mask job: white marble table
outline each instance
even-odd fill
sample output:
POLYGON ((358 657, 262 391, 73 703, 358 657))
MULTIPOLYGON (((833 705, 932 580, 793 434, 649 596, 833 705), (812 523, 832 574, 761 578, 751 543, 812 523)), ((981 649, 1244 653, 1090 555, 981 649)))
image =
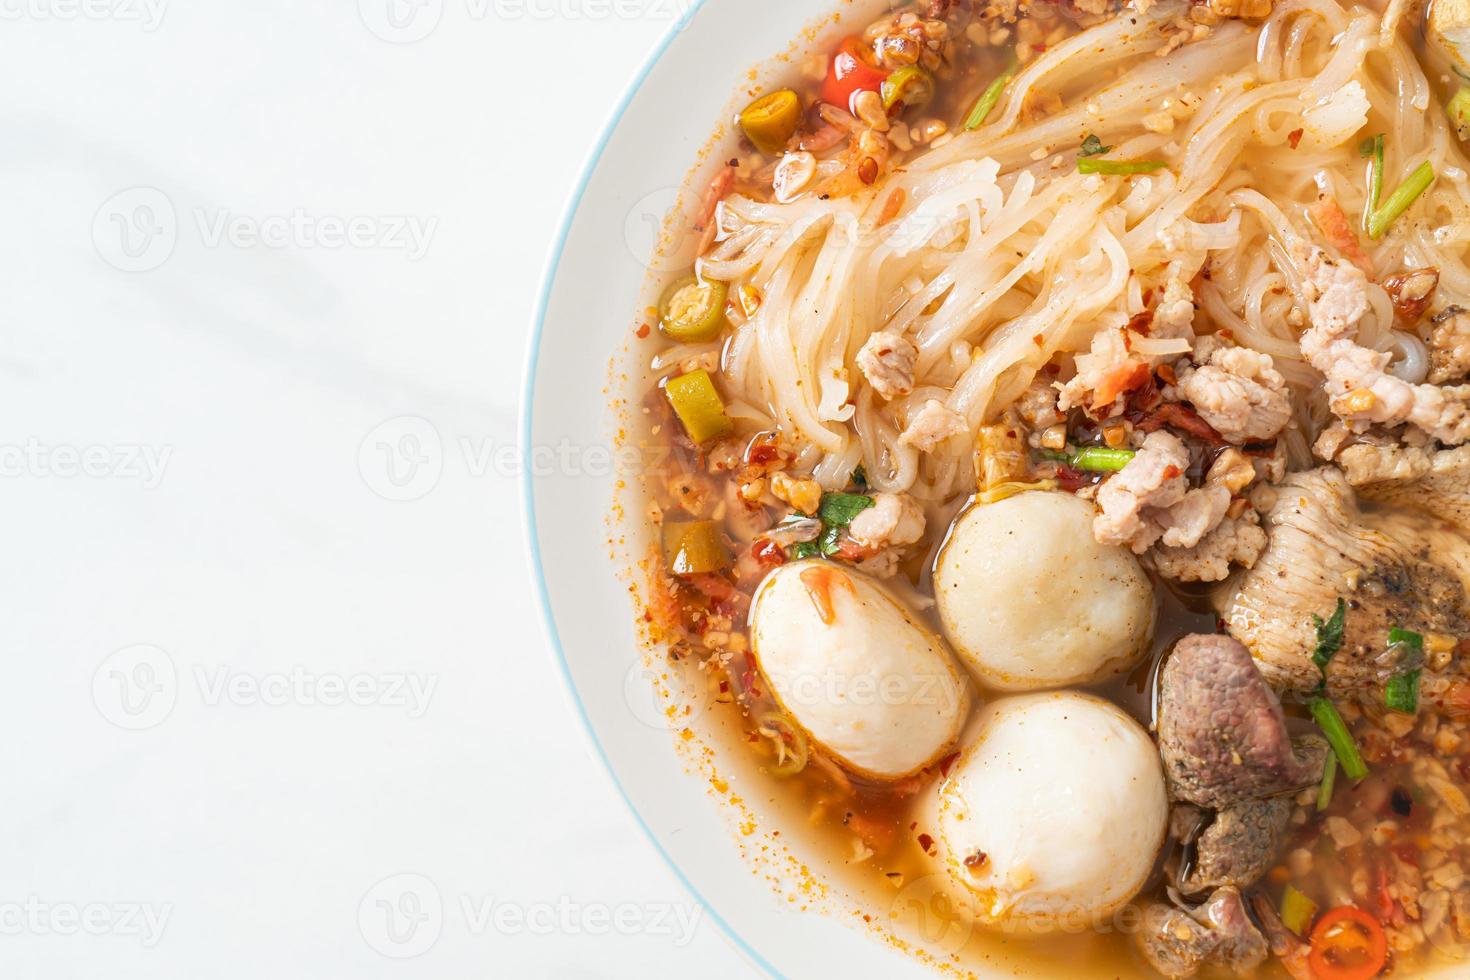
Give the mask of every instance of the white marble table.
POLYGON ((514 460, 516 402, 533 289, 571 182, 624 85, 686 0, 334 0, 324 3, 139 0, 0 1, 3 317, 0 363, 0 483, 5 557, 0 583, 6 674, 0 692, 4 790, 0 816, 0 975, 13 978, 744 977, 751 972, 656 860, 575 728, 533 610, 521 543, 514 460))

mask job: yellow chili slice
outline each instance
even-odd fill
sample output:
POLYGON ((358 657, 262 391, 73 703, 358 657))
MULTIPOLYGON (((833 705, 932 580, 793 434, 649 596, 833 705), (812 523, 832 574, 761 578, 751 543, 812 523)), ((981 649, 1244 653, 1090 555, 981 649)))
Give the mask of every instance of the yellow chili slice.
POLYGON ((800 97, 792 89, 781 89, 761 97, 753 102, 740 113, 739 123, 747 138, 761 151, 768 154, 779 154, 800 125, 803 109, 800 97))
POLYGON ((665 387, 666 396, 692 441, 701 444, 732 431, 733 423, 725 413, 723 403, 708 372, 704 370, 697 370, 668 381, 665 387))
POLYGON ((690 522, 665 522, 663 529, 663 547, 667 569, 674 575, 690 575, 716 572, 729 566, 734 559, 726 545, 718 523, 714 521, 694 521, 690 522))

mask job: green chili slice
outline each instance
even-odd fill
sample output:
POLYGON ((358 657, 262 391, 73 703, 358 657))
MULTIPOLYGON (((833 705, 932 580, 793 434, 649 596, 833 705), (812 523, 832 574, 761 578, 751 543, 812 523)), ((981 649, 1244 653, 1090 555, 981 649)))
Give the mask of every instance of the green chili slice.
POLYGON ((725 307, 728 296, 728 286, 724 283, 712 280, 700 281, 692 276, 677 282, 668 290, 661 305, 662 314, 660 328, 665 335, 681 343, 700 343, 712 340, 719 335, 725 325, 725 307))
POLYGON ((884 108, 890 112, 900 103, 905 107, 919 107, 930 102, 935 92, 935 85, 932 77, 924 68, 911 65, 897 69, 883 81, 880 91, 884 108))
POLYGON ((1470 142, 1470 86, 1460 88, 1447 105, 1447 112, 1459 138, 1463 141, 1470 142))

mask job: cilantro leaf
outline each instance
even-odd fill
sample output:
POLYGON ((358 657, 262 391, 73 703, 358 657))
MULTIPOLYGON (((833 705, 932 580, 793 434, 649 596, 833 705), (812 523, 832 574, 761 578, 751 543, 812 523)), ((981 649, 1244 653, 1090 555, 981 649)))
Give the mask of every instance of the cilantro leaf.
POLYGON ((1311 658, 1322 673, 1325 680, 1327 666, 1341 648, 1344 641, 1346 606, 1344 599, 1339 597, 1336 607, 1331 617, 1325 623, 1319 616, 1313 615, 1313 621, 1317 638, 1316 644, 1311 658))
POLYGON ((1112 147, 1103 145, 1100 139, 1094 134, 1088 134, 1083 141, 1079 153, 1079 157, 1089 157, 1104 154, 1110 151, 1112 147))
POLYGON ((873 498, 865 495, 842 493, 828 493, 823 495, 819 507, 818 516, 828 528, 843 528, 849 525, 857 515, 874 504, 873 498))

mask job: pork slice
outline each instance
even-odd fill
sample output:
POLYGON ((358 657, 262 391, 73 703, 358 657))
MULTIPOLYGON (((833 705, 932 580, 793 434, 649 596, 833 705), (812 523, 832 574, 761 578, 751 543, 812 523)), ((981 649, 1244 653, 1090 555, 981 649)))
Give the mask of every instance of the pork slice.
POLYGON ((1144 909, 1142 928, 1136 935, 1143 956, 1163 977, 1178 978, 1193 976, 1207 965, 1246 974, 1261 965, 1268 955, 1267 942, 1252 922, 1238 889, 1225 887, 1216 891, 1205 904, 1190 912, 1158 902, 1144 909))
POLYGON ((1229 636, 1195 634, 1181 639, 1165 663, 1160 677, 1158 737, 1172 797, 1214 810, 1301 789, 1322 779, 1326 747, 1318 740, 1291 742, 1280 703, 1242 644, 1229 636))
MULTIPOLYGON (((1329 618, 1341 597, 1347 604, 1344 645, 1328 666, 1328 690, 1337 697, 1378 698, 1397 665, 1383 662, 1390 628, 1458 637, 1470 635, 1470 543, 1463 528, 1470 527, 1470 491, 1457 483, 1460 463, 1470 468, 1470 457, 1457 452, 1445 457, 1442 473, 1413 480, 1364 484, 1364 495, 1380 503, 1429 505, 1435 513, 1401 507, 1362 509, 1343 472, 1333 466, 1292 474, 1277 488, 1277 499, 1264 515, 1269 544, 1253 566, 1216 595, 1216 606, 1231 635, 1246 645, 1272 687, 1308 692, 1317 687, 1322 675, 1311 656, 1317 640, 1313 617, 1329 618)), ((1445 670, 1456 677, 1466 672, 1458 657, 1445 670)))
POLYGON ((1339 457, 1349 482, 1362 498, 1378 503, 1414 509, 1437 520, 1450 523, 1465 534, 1470 534, 1470 446, 1435 451, 1425 448, 1358 444, 1343 450, 1339 457))
POLYGON ((1271 799, 1249 801, 1221 810, 1195 842, 1195 858, 1193 864, 1179 879, 1180 890, 1186 894, 1198 894, 1226 886, 1247 888, 1260 878, 1275 861, 1288 829, 1293 803, 1289 797, 1276 797, 1271 799))

